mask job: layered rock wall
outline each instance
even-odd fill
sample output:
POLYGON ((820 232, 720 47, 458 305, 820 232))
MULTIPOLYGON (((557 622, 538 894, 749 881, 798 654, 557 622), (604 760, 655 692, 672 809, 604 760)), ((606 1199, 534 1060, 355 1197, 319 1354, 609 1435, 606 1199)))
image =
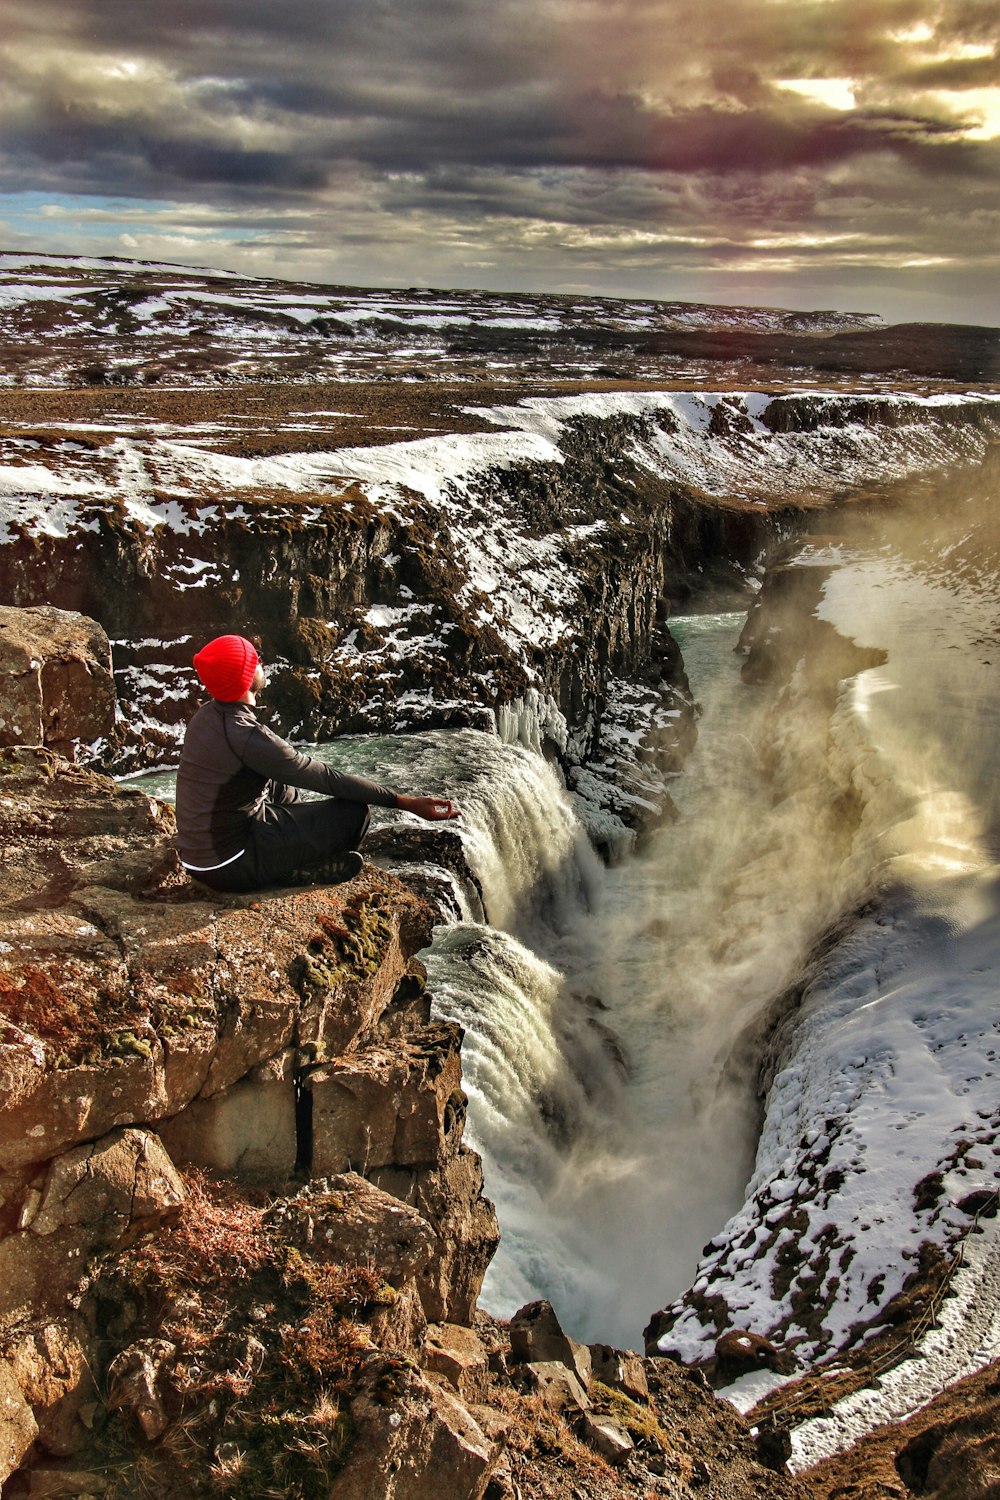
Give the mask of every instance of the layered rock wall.
MULTIPOLYGON (((0 553, 0 584, 13 605, 49 603, 98 618, 112 641, 123 720, 119 727, 120 764, 170 749, 198 694, 189 659, 200 639, 235 628, 255 638, 275 670, 268 699, 279 729, 308 738, 427 724, 488 723, 491 711, 533 688, 551 697, 588 753, 598 746, 610 679, 630 679, 661 704, 689 711, 682 663, 666 622, 672 605, 706 584, 741 587, 765 550, 800 514, 706 503, 684 486, 654 479, 629 456, 642 420, 626 417, 569 423, 562 462, 498 466, 470 484, 469 524, 503 514, 519 535, 542 541, 551 578, 537 580, 538 644, 509 634, 503 601, 477 590, 446 512, 439 517, 422 505, 375 505, 360 485, 342 482, 243 498, 242 491, 199 506, 150 491, 147 519, 116 503, 84 506, 66 535, 14 525, 0 553), (560 597, 546 598, 550 584, 576 602, 560 625, 560 597)), ((517 564, 497 557, 501 570, 517 564)))

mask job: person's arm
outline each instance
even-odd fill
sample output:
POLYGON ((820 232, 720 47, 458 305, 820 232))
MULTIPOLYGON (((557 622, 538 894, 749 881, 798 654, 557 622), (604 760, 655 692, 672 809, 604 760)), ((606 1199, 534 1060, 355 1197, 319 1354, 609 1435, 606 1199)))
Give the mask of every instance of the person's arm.
POLYGON ((396 794, 397 807, 401 810, 412 813, 429 821, 450 820, 461 816, 459 808, 449 799, 424 796, 409 796, 402 794, 396 794))
POLYGON ((364 778, 341 772, 314 757, 298 751, 286 741, 259 723, 255 723, 240 749, 241 758, 246 766, 271 781, 349 801, 394 808, 400 804, 395 793, 364 778))
POLYGON ((247 766, 272 781, 355 802, 404 810, 429 821, 449 820, 461 816, 453 801, 442 798, 398 794, 364 778, 343 773, 315 758, 302 753, 261 724, 256 723, 242 748, 242 759, 247 766))

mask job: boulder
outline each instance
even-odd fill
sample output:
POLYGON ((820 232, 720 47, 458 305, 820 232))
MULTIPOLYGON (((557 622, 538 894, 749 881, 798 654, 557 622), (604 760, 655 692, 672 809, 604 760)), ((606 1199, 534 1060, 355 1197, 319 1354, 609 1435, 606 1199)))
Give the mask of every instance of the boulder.
POLYGON ((647 1401, 649 1396, 649 1386, 641 1358, 631 1351, 622 1351, 604 1344, 588 1345, 591 1358, 593 1378, 613 1389, 621 1391, 635 1401, 647 1401))
POLYGON ((48 1071, 39 1065, 25 1080, 20 1102, 0 1105, 0 1151, 7 1169, 47 1161, 69 1148, 103 1136, 116 1127, 135 1120, 154 1121, 163 1113, 162 1071, 155 1045, 149 1042, 150 1055, 135 1054, 104 1065, 88 1064, 48 1071))
POLYGON ((426 1269, 416 1280, 429 1321, 472 1324, 485 1273, 499 1243, 500 1231, 493 1204, 483 1196, 482 1164, 479 1155, 463 1147, 457 1155, 437 1169, 385 1168, 372 1172, 371 1179, 387 1192, 416 1208, 434 1232, 434 1252, 426 1269))
POLYGON ((398 1289, 425 1274, 435 1250, 435 1235, 420 1213, 356 1174, 346 1174, 312 1182, 298 1194, 275 1205, 268 1222, 281 1227, 282 1236, 317 1257, 347 1265, 373 1262, 391 1285, 398 1289))
POLYGON ((787 1359, 775 1345, 762 1336, 743 1330, 729 1330, 718 1339, 715 1346, 716 1375, 719 1380, 725 1381, 735 1379, 744 1374, 763 1368, 779 1371, 786 1371, 788 1367, 787 1359))
POLYGON ((172 1160, 262 1180, 281 1182, 294 1170, 297 1155, 295 1050, 289 1050, 252 1069, 249 1075, 222 1092, 194 1100, 186 1109, 160 1127, 160 1136, 172 1160))
POLYGON ((137 1236, 176 1217, 184 1200, 184 1186, 156 1135, 142 1128, 116 1130, 97 1142, 78 1147, 50 1163, 41 1193, 26 1200, 18 1231, 0 1241, 0 1327, 11 1328, 30 1316, 62 1310, 63 1301, 84 1276, 89 1258, 128 1244, 137 1236))
MULTIPOLYGON (((52 831, 70 807, 84 824, 107 822, 117 865, 121 846, 149 841, 149 798, 120 794, 108 779, 65 767, 43 799, 33 771, 23 797, 13 795, 9 776, 0 799, 0 841, 8 835, 17 855, 0 867, 0 939, 6 946, 0 972, 0 1075, 0 1157, 6 1169, 33 1164, 131 1121, 155 1122, 175 1116, 195 1098, 221 1094, 293 1045, 310 1058, 321 1043, 303 1018, 301 996, 292 978, 318 922, 331 922, 346 898, 334 888, 290 892, 240 905, 247 898, 219 898, 219 904, 154 902, 109 885, 66 888, 76 848, 69 832, 57 839, 52 831), (36 881, 49 892, 41 910, 3 909, 4 881, 10 876, 12 904, 34 859, 40 860, 36 881), (51 859, 38 853, 52 839, 51 859)), ((402 932, 413 938, 426 910, 405 890, 373 871, 367 893, 392 908, 393 956, 386 972, 377 969, 328 997, 327 1013, 341 1005, 346 1033, 352 1040, 400 986, 402 932), (391 891, 398 890, 402 913, 396 914, 391 891)), ((446 1122, 454 1137, 460 1134, 455 1107, 446 1122)), ((423 1117, 401 1128, 416 1131, 423 1117)), ((410 1138, 411 1157, 421 1148, 410 1138)))
POLYGON ((392 1004, 400 985, 409 974, 410 956, 429 942, 435 915, 431 907, 406 887, 395 882, 390 896, 379 873, 372 870, 350 885, 348 894, 338 888, 314 893, 316 910, 308 942, 301 945, 288 971, 299 997, 298 1035, 304 1058, 315 1063, 340 1056, 374 1028, 380 1017, 392 1004), (318 904, 325 893, 325 910, 318 904))
POLYGON ((87 1470, 76 1470, 63 1466, 42 1465, 32 1468, 30 1476, 29 1500, 73 1500, 76 1496, 83 1500, 103 1494, 109 1485, 103 1476, 87 1470))
POLYGON ((92 1373, 93 1351, 87 1332, 77 1319, 48 1324, 27 1334, 9 1346, 7 1353, 12 1371, 38 1425, 38 1438, 45 1451, 61 1459, 82 1451, 90 1437, 81 1415, 98 1396, 92 1373))
POLYGON ((143 1339, 119 1352, 108 1368, 109 1408, 125 1410, 133 1419, 148 1443, 156 1442, 167 1429, 170 1420, 164 1404, 165 1387, 176 1358, 176 1347, 168 1341, 160 1339, 143 1339))
POLYGON ((582 1439, 608 1462, 615 1466, 623 1465, 634 1450, 634 1442, 622 1426, 609 1417, 584 1411, 577 1424, 577 1430, 582 1439))
POLYGON ((515 1313, 510 1322, 511 1359, 513 1363, 546 1363, 557 1361, 573 1372, 585 1390, 593 1373, 590 1349, 568 1337, 563 1331, 553 1307, 548 1301, 540 1300, 528 1304, 515 1313))
POLYGON ((386 1353, 410 1358, 423 1347, 428 1325, 415 1280, 406 1280, 400 1285, 392 1283, 395 1294, 389 1303, 375 1306, 366 1317, 372 1343, 386 1353))
POLYGON ((44 746, 71 761, 85 758, 92 743, 113 734, 116 698, 108 637, 95 621, 74 612, 42 606, 27 609, 0 607, 0 746, 44 746))
POLYGON ((345 1464, 334 1480, 328 1500, 434 1500, 481 1500, 500 1449, 488 1439, 465 1405, 442 1386, 434 1386, 402 1364, 385 1362, 372 1368, 363 1391, 350 1405, 355 1435, 345 1464))
POLYGON ((463 1399, 473 1402, 485 1402, 489 1384, 489 1355, 485 1343, 474 1330, 460 1325, 446 1323, 428 1325, 423 1352, 423 1367, 428 1372, 443 1377, 463 1399))
POLYGON ((376 1044, 312 1071, 304 1081, 312 1099, 312 1168, 319 1175, 351 1169, 365 1173, 385 1167, 434 1167, 459 1150, 468 1103, 461 1087, 461 1029, 452 1023, 437 1022, 409 1031, 391 1044, 376 1044))
POLYGON ((590 1401, 585 1388, 575 1373, 560 1361, 537 1361, 518 1365, 514 1376, 527 1392, 538 1396, 555 1412, 584 1412, 590 1407, 590 1401))
POLYGON ((0 1485, 18 1468, 37 1436, 38 1428, 31 1409, 24 1397, 10 1364, 5 1360, 0 1360, 0 1485))

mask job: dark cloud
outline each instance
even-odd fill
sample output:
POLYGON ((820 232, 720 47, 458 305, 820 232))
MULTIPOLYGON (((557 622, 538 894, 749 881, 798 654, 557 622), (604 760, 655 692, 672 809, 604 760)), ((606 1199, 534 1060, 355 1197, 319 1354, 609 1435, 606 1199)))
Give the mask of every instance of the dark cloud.
MULTIPOLYGON (((372 273, 390 275, 394 245, 403 282, 415 246, 441 274, 509 268, 531 263, 546 276, 560 255, 569 280, 583 261, 612 278, 657 257, 665 272, 746 264, 749 276, 779 250, 755 251, 751 241, 784 235, 789 274, 816 275, 816 266, 881 265, 893 252, 933 266, 950 259, 960 276, 964 252, 949 226, 963 221, 998 244, 996 130, 1000 130, 996 0, 769 0, 492 0, 186 0, 158 6, 109 0, 5 0, 0 55, 0 185, 7 191, 172 200, 179 220, 197 210, 201 242, 212 246, 210 222, 241 225, 240 250, 266 258, 286 234, 315 267, 337 272, 368 239, 372 273)), ((150 235, 168 229, 151 218, 150 235)))

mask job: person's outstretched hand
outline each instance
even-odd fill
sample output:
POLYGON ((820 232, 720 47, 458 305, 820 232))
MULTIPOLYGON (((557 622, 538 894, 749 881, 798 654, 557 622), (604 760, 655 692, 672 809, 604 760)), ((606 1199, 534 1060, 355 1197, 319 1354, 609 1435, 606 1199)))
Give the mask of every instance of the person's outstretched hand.
POLYGON ((414 814, 428 821, 437 821, 454 819, 461 816, 460 809, 449 799, 424 796, 407 796, 397 793, 397 803, 400 809, 414 814))

